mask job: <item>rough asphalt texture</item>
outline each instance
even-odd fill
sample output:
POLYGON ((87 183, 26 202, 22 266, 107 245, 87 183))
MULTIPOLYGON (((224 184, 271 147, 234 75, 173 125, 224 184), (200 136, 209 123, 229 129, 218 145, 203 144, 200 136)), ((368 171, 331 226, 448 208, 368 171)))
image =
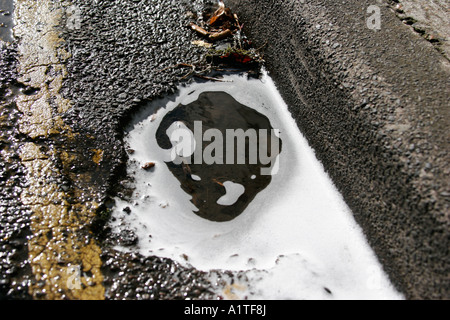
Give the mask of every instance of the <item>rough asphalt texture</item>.
MULTIPOLYGON (((192 64, 199 60, 205 49, 191 45, 196 36, 187 28, 191 18, 188 13, 200 11, 203 6, 202 1, 172 1, 168 0, 156 1, 99 1, 88 4, 84 1, 78 0, 71 2, 81 9, 82 22, 81 29, 65 34, 69 52, 73 54, 68 66, 69 76, 63 88, 64 95, 74 102, 74 107, 67 116, 67 121, 75 126, 76 130, 87 130, 96 138, 92 145, 105 151, 105 155, 94 183, 106 197, 117 183, 117 179, 122 173, 125 156, 121 138, 123 127, 132 112, 154 98, 174 92, 177 81, 190 70, 171 67, 179 63, 187 63, 192 64)), ((186 269, 169 260, 122 254, 107 248, 111 241, 107 236, 102 256, 104 263, 103 272, 105 276, 106 298, 113 299, 161 299, 208 298, 208 281, 202 279, 203 275, 200 271, 186 269)), ((135 235, 125 232, 115 240, 133 243, 135 235)))
POLYGON ((389 0, 397 15, 404 23, 410 25, 416 32, 429 41, 448 59, 450 59, 450 2, 446 0, 389 0))
POLYGON ((256 42, 255 47, 265 45, 265 59, 268 67, 298 124, 351 208, 392 280, 401 292, 411 299, 450 299, 450 275, 449 156, 449 100, 450 68, 447 60, 428 42, 411 28, 400 21, 388 4, 378 4, 381 10, 381 30, 368 29, 366 21, 370 16, 366 10, 375 1, 336 1, 332 0, 284 1, 231 0, 227 2, 236 11, 246 25, 247 35, 256 42))
POLYGON ((16 48, 12 45, 0 44, 0 68, 1 72, 0 81, 0 146, 1 150, 0 157, 0 232, 0 299, 7 297, 13 299, 29 299, 27 291, 30 272, 27 260, 27 237, 29 233, 30 210, 20 202, 20 193, 27 184, 24 174, 24 169, 18 161, 18 143, 24 139, 18 131, 16 124, 20 114, 13 101, 15 91, 19 89, 16 85, 15 60, 16 48))
MULTIPOLYGON (((338 2, 332 0, 282 1, 228 0, 237 11, 256 47, 265 45, 265 60, 299 125, 350 206, 393 281, 408 298, 449 298, 449 213, 448 122, 449 64, 432 45, 401 22, 388 7, 382 6, 382 30, 376 31, 367 29, 365 21, 370 0, 338 2)), ((134 235, 126 230, 119 236, 110 235, 104 225, 110 205, 109 195, 124 191, 119 186, 126 183, 123 171, 126 155, 122 141, 122 129, 132 113, 151 99, 173 92, 178 81, 188 70, 181 68, 169 68, 179 63, 196 63, 206 51, 190 43, 197 37, 186 28, 192 17, 208 1, 133 0, 54 1, 68 7, 74 3, 81 11, 81 28, 69 29, 63 20, 61 27, 66 49, 71 54, 67 67, 68 72, 61 93, 74 104, 64 117, 66 123, 84 139, 69 142, 54 137, 50 140, 34 141, 44 148, 57 148, 76 155, 77 160, 68 168, 60 168, 65 175, 61 188, 69 190, 74 185, 83 190, 85 198, 101 198, 105 203, 91 229, 102 247, 103 272, 106 299, 163 299, 208 298, 211 285, 202 272, 181 267, 170 260, 116 252, 110 246, 116 242, 134 243, 134 235), (104 150, 100 166, 92 162, 92 149, 104 150), (78 181, 75 177, 87 173, 91 181, 78 181)), ((30 296, 27 288, 32 280, 26 243, 30 230, 30 209, 22 204, 18 196, 27 187, 23 167, 18 160, 17 146, 29 139, 17 131, 17 120, 21 115, 13 102, 14 92, 33 95, 34 88, 24 88, 16 81, 15 66, 16 47, 3 45, 0 49, 1 129, 0 188, 0 298, 15 299, 42 298, 46 296, 30 296)))
MULTIPOLYGON (((79 26, 71 23, 69 14, 61 24, 66 49, 71 55, 67 66, 68 72, 61 94, 73 102, 73 108, 63 116, 65 121, 75 132, 80 133, 78 140, 69 142, 59 138, 39 141, 40 145, 66 151, 76 159, 69 168, 61 168, 66 180, 64 190, 70 190, 74 185, 84 191, 82 198, 73 201, 100 197, 105 202, 91 228, 98 241, 103 243, 102 253, 105 293, 106 299, 159 299, 210 298, 209 289, 211 285, 200 271, 184 268, 169 260, 118 253, 109 247, 116 242, 133 243, 134 235, 127 232, 118 236, 103 236, 109 201, 108 195, 115 194, 120 186, 126 155, 121 139, 123 128, 132 112, 151 99, 174 92, 178 81, 190 69, 172 68, 179 63, 194 63, 201 59, 206 49, 192 45, 191 41, 198 38, 187 27, 192 18, 192 14, 203 9, 203 1, 102 1, 88 2, 78 0, 59 3, 67 8, 74 4, 80 10, 81 22, 79 26), (104 150, 101 165, 96 165, 92 160, 92 149, 104 150), (92 178, 88 181, 76 179, 86 173, 92 178)), ((19 195, 26 183, 21 177, 22 168, 18 160, 13 132, 4 131, 2 126, 2 140, 6 152, 2 152, 1 181, 1 259, 0 298, 15 299, 46 298, 45 293, 30 297, 27 286, 34 282, 27 259, 27 236, 29 232, 29 209, 20 203, 19 195), (15 166, 10 158, 15 159, 15 166)), ((12 101, 15 90, 23 89, 25 93, 33 94, 33 88, 19 88, 14 74, 16 53, 12 45, 1 49, 2 113, 7 115, 8 130, 13 131, 17 124, 15 118, 21 117, 12 101)), ((27 138, 17 133, 18 144, 25 142, 27 138)))

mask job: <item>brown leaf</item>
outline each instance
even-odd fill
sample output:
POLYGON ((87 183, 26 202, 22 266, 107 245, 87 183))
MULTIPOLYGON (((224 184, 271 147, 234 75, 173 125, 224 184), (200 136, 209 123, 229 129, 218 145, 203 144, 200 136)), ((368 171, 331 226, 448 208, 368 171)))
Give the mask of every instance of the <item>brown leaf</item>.
POLYGON ((229 8, 226 8, 222 0, 219 5, 219 10, 218 8, 208 22, 209 26, 217 26, 230 28, 228 27, 232 26, 237 26, 236 20, 235 17, 229 8))
POLYGON ((155 163, 153 162, 149 162, 145 164, 141 167, 143 168, 141 169, 148 170, 155 167, 155 163))

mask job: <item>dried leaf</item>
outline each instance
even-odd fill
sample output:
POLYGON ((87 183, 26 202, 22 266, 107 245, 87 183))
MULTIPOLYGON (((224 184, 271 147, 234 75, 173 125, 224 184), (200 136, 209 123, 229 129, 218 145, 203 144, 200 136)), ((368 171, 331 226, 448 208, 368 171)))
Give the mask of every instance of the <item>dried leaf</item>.
POLYGON ((207 48, 211 48, 214 46, 210 43, 206 42, 202 40, 196 40, 191 42, 193 43, 191 44, 198 46, 207 48))
POLYGON ((147 170, 151 169, 155 167, 155 163, 153 162, 149 162, 145 164, 142 167, 142 169, 147 170))
POLYGON ((214 14, 209 21, 209 25, 214 26, 219 20, 225 12, 224 8, 220 7, 214 14))
POLYGON ((236 20, 235 17, 229 8, 226 8, 222 0, 219 4, 219 7, 215 12, 208 22, 209 26, 218 26, 223 28, 227 28, 227 29, 233 26, 237 26, 236 20))
POLYGON ((221 57, 224 58, 230 58, 234 60, 236 62, 244 64, 249 63, 253 61, 253 58, 247 55, 236 53, 231 53, 221 57))

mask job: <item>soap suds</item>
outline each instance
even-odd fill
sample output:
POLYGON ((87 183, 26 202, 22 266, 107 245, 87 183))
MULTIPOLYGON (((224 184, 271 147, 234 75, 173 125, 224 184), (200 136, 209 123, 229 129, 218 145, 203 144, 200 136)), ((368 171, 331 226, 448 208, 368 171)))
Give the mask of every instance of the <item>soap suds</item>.
POLYGON ((226 190, 226 194, 220 198, 217 202, 219 205, 226 206, 234 205, 241 195, 245 193, 245 187, 240 184, 231 182, 232 181, 227 181, 223 183, 223 184, 226 190))
MULTIPOLYGON (((153 255, 170 258, 180 263, 211 272, 211 276, 224 270, 245 274, 238 290, 234 287, 232 297, 255 299, 403 299, 402 295, 393 287, 344 201, 298 128, 270 77, 266 74, 262 79, 248 79, 243 76, 225 76, 226 82, 195 84, 181 88, 175 98, 155 102, 134 119, 125 139, 134 152, 130 157, 127 173, 134 178, 136 190, 129 202, 117 198, 112 227, 118 229, 124 224, 133 229, 139 237, 139 243, 133 248, 118 247, 119 250, 133 250, 145 255, 153 255), (180 104, 187 104, 197 99, 200 92, 220 91, 228 93, 241 103, 254 109, 269 118, 273 127, 280 130, 280 137, 283 142, 283 150, 277 160, 278 169, 267 187, 257 195, 240 216, 229 222, 214 222, 203 219, 193 213, 197 209, 191 202, 191 197, 181 189, 180 183, 163 163, 166 159, 165 151, 160 149, 155 138, 156 131, 165 114, 180 104), (139 168, 149 159, 161 163, 151 173, 139 168), (130 214, 124 214, 122 210, 132 203, 137 203, 130 214), (167 202, 165 208, 159 205, 167 202), (159 109, 156 105, 166 106, 159 109)), ((227 288, 219 287, 216 293, 227 299, 227 288)))

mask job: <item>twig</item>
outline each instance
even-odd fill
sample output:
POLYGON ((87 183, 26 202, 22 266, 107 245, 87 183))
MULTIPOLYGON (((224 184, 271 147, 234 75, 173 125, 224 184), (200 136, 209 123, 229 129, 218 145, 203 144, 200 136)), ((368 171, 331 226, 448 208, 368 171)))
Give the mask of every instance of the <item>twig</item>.
POLYGON ((194 76, 202 79, 207 80, 219 82, 234 82, 231 80, 226 80, 210 77, 197 74, 194 74, 194 76))
POLYGON ((222 183, 215 179, 212 179, 213 182, 218 184, 223 187, 224 187, 223 183, 222 183))
POLYGON ((199 26, 192 22, 191 21, 190 26, 194 31, 195 31, 204 36, 208 36, 210 33, 203 28, 199 26))
POLYGON ((188 73, 179 79, 182 80, 183 80, 187 78, 193 74, 194 73, 193 69, 192 71, 188 73))
POLYGON ((267 40, 262 46, 254 50, 257 52, 259 51, 266 46, 267 46, 268 42, 267 40))
POLYGON ((212 41, 217 41, 228 37, 232 35, 232 34, 231 30, 227 29, 225 30, 220 32, 214 33, 209 35, 209 39, 212 41))

